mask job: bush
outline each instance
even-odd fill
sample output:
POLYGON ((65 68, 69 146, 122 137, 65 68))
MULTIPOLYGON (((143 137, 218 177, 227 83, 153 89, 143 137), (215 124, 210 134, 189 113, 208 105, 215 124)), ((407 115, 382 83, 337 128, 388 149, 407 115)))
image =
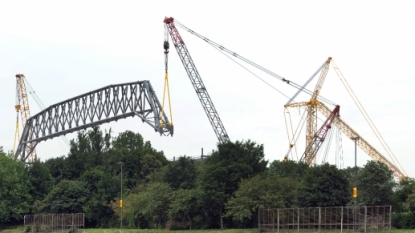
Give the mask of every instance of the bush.
POLYGON ((78 233, 79 232, 75 225, 72 225, 68 232, 69 233, 78 233))
POLYGON ((400 229, 414 229, 415 227, 415 215, 410 212, 403 212, 399 213, 393 213, 392 216, 392 226, 397 228, 400 229))

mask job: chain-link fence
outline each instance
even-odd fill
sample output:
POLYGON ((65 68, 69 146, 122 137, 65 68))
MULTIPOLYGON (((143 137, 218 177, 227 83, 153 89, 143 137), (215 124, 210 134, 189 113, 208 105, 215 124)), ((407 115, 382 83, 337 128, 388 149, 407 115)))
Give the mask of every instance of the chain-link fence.
POLYGON ((258 227, 261 232, 293 233, 324 232, 328 232, 332 233, 336 232, 343 233, 359 232, 370 233, 374 232, 391 233, 391 206, 362 206, 360 207, 326 207, 304 208, 270 209, 263 209, 258 212, 258 227))
POLYGON ((25 215, 24 220, 25 232, 58 232, 72 229, 72 232, 76 232, 76 230, 83 229, 85 224, 84 217, 84 213, 77 213, 73 214, 43 214, 25 215))

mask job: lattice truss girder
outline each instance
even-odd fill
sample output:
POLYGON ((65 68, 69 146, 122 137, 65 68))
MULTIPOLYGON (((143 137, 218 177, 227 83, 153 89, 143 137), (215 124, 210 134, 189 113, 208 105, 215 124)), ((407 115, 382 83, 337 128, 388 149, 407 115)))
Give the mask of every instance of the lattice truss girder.
POLYGON ((211 99, 194 63, 179 33, 173 23, 169 23, 167 26, 173 42, 175 47, 189 77, 194 88, 201 103, 218 138, 219 142, 229 141, 229 137, 221 120, 215 108, 211 99))
POLYGON ((22 134, 15 156, 23 161, 27 160, 27 155, 23 148, 28 143, 34 143, 33 149, 41 141, 53 138, 62 135, 87 128, 92 126, 101 124, 132 116, 137 116, 147 123, 162 135, 173 135, 173 127, 165 114, 161 115, 161 105, 149 81, 139 81, 134 82, 107 86, 53 105, 49 107, 28 119, 22 134), (162 128, 159 123, 162 123, 162 128))
MULTIPOLYGON (((406 176, 395 164, 391 162, 378 151, 370 144, 360 135, 345 122, 339 117, 336 117, 332 123, 341 130, 341 132, 345 134, 348 138, 352 138, 357 137, 360 139, 356 141, 357 145, 369 156, 375 161, 379 161, 387 165, 393 172, 396 178, 400 179, 406 176)), ((327 106, 320 102, 318 102, 317 106, 319 111, 326 117, 327 117, 331 114, 331 110, 327 106)))

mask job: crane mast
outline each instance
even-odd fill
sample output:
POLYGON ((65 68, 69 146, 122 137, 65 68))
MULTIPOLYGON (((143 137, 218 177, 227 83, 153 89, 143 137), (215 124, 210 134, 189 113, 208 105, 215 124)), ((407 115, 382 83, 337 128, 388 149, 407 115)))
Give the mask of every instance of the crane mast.
POLYGON ((173 43, 180 58, 189 77, 192 84, 208 118, 211 124, 220 143, 222 143, 230 140, 228 135, 221 120, 207 91, 206 87, 203 82, 186 46, 177 29, 174 23, 174 20, 171 16, 170 18, 166 17, 164 21, 173 43))
MULTIPOLYGON (((318 97, 328 72, 330 63, 332 59, 330 56, 326 61, 321 71, 320 76, 312 95, 309 101, 307 102, 294 103, 286 104, 285 107, 292 107, 303 106, 307 108, 307 118, 306 139, 306 148, 313 143, 314 137, 316 133, 317 129, 317 107, 318 97)), ((315 163, 315 157, 312 153, 312 150, 306 150, 305 161, 310 165, 315 163)))
MULTIPOLYGON (((16 83, 17 99, 18 99, 17 103, 15 107, 16 111, 20 111, 21 115, 22 124, 23 128, 24 128, 27 121, 31 116, 29 106, 28 97, 25 84, 25 76, 22 74, 16 74, 16 83)), ((27 162, 29 163, 33 163, 36 158, 36 152, 34 149, 34 144, 32 143, 27 143, 26 147, 25 148, 26 154, 28 154, 28 158, 27 162)), ((31 134, 33 133, 29 132, 29 139, 33 138, 32 137, 31 134)), ((18 130, 18 126, 16 126, 17 131, 18 130)))

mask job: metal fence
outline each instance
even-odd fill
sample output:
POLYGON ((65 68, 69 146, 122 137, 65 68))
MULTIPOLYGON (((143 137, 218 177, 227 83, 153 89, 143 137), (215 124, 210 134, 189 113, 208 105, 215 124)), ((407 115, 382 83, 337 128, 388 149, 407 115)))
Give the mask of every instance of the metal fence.
POLYGON ((304 208, 272 209, 267 209, 259 210, 258 215, 258 227, 261 232, 293 233, 324 232, 335 233, 333 232, 346 233, 356 232, 365 233, 391 233, 391 226, 392 206, 361 206, 359 207, 326 207, 304 208))
POLYGON ((57 232, 72 229, 83 229, 85 225, 84 214, 82 213, 77 213, 73 214, 44 214, 24 215, 24 221, 25 231, 30 232, 57 232))

